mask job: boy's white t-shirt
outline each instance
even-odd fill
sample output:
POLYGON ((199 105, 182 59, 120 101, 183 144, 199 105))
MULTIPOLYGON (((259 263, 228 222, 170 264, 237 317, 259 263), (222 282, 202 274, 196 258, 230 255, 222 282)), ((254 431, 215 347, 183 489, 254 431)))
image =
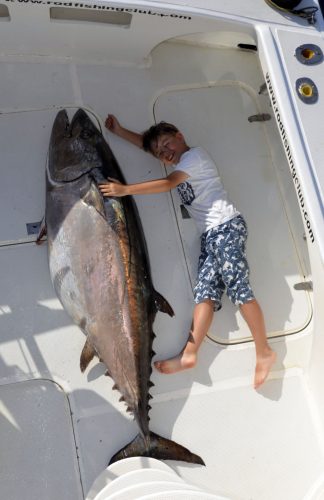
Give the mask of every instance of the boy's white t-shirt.
POLYGON ((230 201, 220 179, 219 173, 213 160, 206 151, 199 147, 194 147, 182 154, 179 162, 175 167, 175 171, 182 171, 189 175, 188 180, 176 186, 182 202, 186 207, 190 215, 195 220, 201 234, 210 229, 230 220, 240 214, 230 201))

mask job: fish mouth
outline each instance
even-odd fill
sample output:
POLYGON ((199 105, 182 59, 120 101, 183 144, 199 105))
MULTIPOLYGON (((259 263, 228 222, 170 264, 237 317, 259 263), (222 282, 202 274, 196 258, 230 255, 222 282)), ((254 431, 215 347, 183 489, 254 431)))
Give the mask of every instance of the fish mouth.
POLYGON ((87 113, 83 109, 79 108, 77 112, 75 113, 71 122, 70 129, 73 136, 79 136, 84 140, 97 142, 98 137, 99 139, 100 132, 89 117, 87 113))
POLYGON ((52 140, 53 144, 57 144, 61 141, 63 137, 68 137, 70 134, 70 124, 67 112, 64 108, 58 112, 53 125, 51 137, 51 142, 52 140))
POLYGON ((53 125, 52 132, 52 137, 54 142, 62 140, 62 138, 69 138, 73 137, 80 136, 84 139, 89 139, 94 136, 98 137, 100 134, 100 132, 86 112, 80 107, 75 113, 70 123, 66 108, 58 112, 53 125))

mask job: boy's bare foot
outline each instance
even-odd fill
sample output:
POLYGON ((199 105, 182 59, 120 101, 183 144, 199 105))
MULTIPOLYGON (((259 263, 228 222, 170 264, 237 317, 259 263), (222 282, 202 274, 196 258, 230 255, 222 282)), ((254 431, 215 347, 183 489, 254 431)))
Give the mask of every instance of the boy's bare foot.
POLYGON ((193 368, 195 366, 197 357, 195 353, 186 354, 183 352, 177 356, 166 360, 161 361, 157 361, 153 364, 159 372, 165 374, 170 374, 187 369, 193 368))
POLYGON ((265 381, 269 373, 272 366, 276 360, 276 353, 271 350, 265 355, 257 356, 256 368, 255 369, 254 388, 256 389, 260 387, 265 381))

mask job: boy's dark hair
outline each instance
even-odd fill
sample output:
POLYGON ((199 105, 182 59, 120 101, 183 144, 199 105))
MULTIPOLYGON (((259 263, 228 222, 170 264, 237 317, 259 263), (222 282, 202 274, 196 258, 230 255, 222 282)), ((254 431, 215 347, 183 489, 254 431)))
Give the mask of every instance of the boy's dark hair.
POLYGON ((144 151, 153 153, 152 146, 153 141, 156 141, 161 135, 166 134, 175 135, 179 130, 172 124, 162 121, 155 125, 151 126, 148 130, 144 131, 142 135, 143 147, 144 151))

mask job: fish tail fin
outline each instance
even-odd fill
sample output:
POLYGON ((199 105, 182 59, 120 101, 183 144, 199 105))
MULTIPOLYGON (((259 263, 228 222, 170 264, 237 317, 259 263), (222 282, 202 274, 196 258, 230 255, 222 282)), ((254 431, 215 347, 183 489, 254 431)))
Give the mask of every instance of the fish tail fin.
POLYGON ((119 460, 126 458, 137 456, 147 456, 162 460, 175 460, 205 465, 204 461, 197 455, 192 453, 186 448, 171 440, 162 437, 150 431, 148 436, 144 438, 141 434, 137 435, 134 440, 129 443, 112 457, 109 465, 119 460))
POLYGON ((155 290, 154 291, 154 300, 157 310, 166 313, 170 316, 172 317, 174 316, 174 312, 171 306, 168 302, 160 293, 155 290))

